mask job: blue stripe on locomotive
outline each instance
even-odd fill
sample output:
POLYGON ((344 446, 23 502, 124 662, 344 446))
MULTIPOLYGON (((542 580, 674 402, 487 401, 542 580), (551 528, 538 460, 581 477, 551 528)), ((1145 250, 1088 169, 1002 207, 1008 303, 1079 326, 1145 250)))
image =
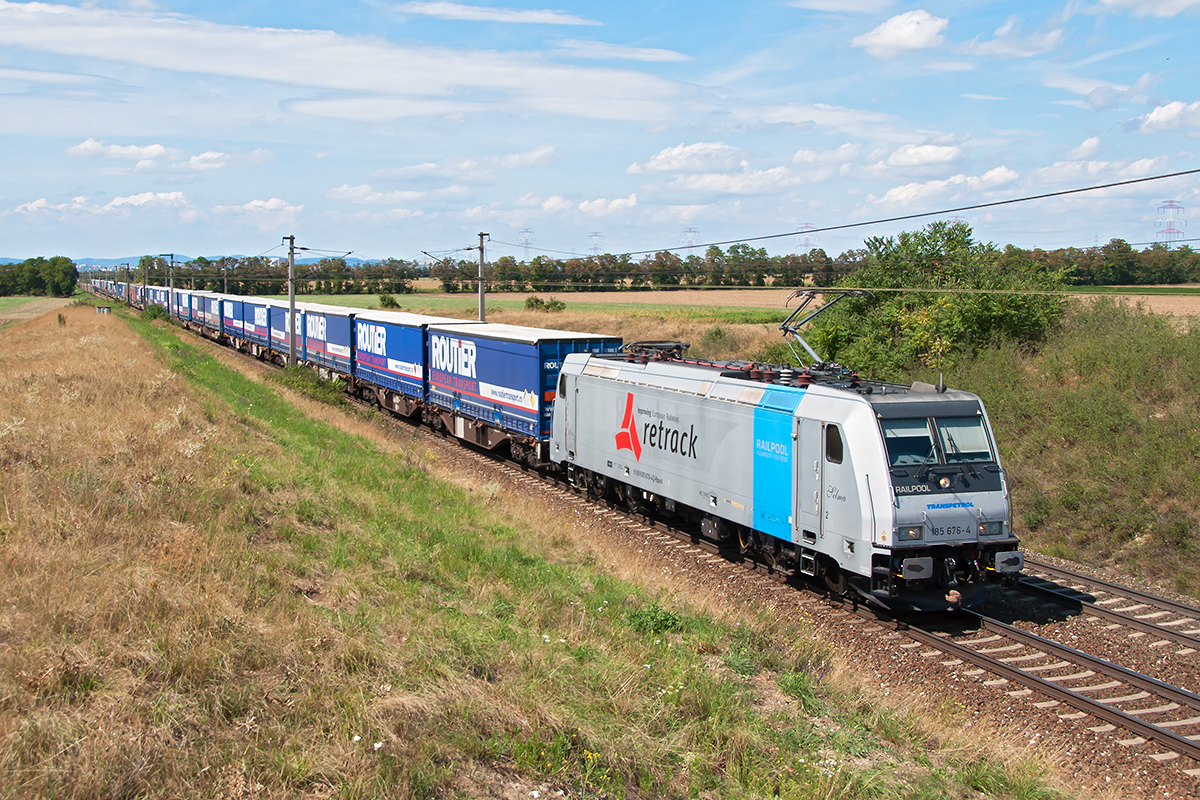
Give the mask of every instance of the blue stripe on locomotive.
POLYGON ((412 397, 423 400, 425 396, 426 356, 425 332, 421 327, 397 324, 378 320, 359 320, 355 320, 355 376, 372 384, 412 397))
POLYGON ((793 416, 805 390, 776 388, 767 391, 754 412, 753 493, 754 527, 758 530, 786 541, 792 541, 792 522, 794 461, 793 416))

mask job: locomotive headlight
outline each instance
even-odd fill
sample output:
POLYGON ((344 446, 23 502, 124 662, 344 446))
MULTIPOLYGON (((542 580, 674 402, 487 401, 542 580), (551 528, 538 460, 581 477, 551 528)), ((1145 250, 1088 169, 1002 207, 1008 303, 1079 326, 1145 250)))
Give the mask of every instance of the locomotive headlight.
POLYGON ((911 526, 896 529, 896 541, 919 541, 923 539, 923 526, 911 526))
POLYGON ((1003 522, 998 521, 994 522, 979 522, 979 535, 982 537, 1000 536, 1003 532, 1003 522))

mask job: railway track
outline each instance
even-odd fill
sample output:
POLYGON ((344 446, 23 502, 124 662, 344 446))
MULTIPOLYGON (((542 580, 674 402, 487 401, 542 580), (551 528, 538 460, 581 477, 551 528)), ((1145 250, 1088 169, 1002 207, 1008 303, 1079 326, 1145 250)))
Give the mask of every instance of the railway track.
POLYGON ((915 642, 899 646, 906 649, 928 646, 920 655, 974 678, 1015 698, 1029 699, 1038 709, 1053 711, 1064 721, 1083 722, 1095 733, 1128 732, 1116 741, 1159 762, 1179 761, 1182 773, 1200 779, 1200 696, 974 612, 959 612, 959 633, 879 616, 872 609, 860 608, 857 613, 911 637, 915 642), (1044 701, 1032 700, 1034 694, 1045 696, 1044 701))
POLYGON ((1147 645, 1155 649, 1177 646, 1176 655, 1194 655, 1200 652, 1200 609, 1106 581, 1094 578, 1027 558, 1025 564, 1027 574, 1022 576, 1019 586, 1020 590, 1080 611, 1105 625, 1105 630, 1131 629, 1130 638, 1154 637, 1147 645))

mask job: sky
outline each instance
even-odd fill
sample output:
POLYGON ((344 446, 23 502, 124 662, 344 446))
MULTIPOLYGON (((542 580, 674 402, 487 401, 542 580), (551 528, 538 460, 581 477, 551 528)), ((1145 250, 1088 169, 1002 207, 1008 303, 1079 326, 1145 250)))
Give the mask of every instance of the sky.
MULTIPOLYGON (((586 3, 557 0, 357 2, 180 0, 60 3, 0 2, 0 257, 118 258, 169 252, 198 256, 281 254, 284 235, 315 252, 412 259, 460 254, 486 231, 488 257, 635 252, 783 234, 754 244, 778 255, 817 246, 834 255, 874 237, 919 228, 927 219, 805 234, 798 232, 1200 168, 1194 152, 1200 145, 1200 0, 1096 0, 1053 5, 1016 2, 901 2, 897 0, 774 0, 586 3)), ((1149 244, 1171 223, 1191 238, 1185 215, 1200 210, 1200 174, 958 214, 985 241, 1029 247, 1091 246, 1115 238, 1149 244), (1160 211, 1169 199, 1186 210, 1160 211)))

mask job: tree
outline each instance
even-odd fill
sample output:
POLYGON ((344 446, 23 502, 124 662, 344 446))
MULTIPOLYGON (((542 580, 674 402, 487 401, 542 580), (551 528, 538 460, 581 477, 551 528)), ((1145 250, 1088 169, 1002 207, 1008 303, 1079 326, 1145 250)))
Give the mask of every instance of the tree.
POLYGON ((1063 312, 1063 299, 1051 293, 1063 290, 1064 273, 1013 252, 1002 253, 995 245, 976 242, 968 225, 938 221, 917 232, 905 232, 895 237, 875 237, 867 240, 865 265, 840 280, 840 286, 876 289, 876 300, 849 299, 816 321, 810 340, 826 358, 851 364, 879 378, 900 378, 905 370, 919 365, 938 370, 952 367, 958 354, 970 352, 1001 337, 1027 344, 1039 342, 1057 324, 1063 312))

